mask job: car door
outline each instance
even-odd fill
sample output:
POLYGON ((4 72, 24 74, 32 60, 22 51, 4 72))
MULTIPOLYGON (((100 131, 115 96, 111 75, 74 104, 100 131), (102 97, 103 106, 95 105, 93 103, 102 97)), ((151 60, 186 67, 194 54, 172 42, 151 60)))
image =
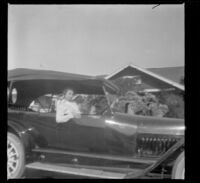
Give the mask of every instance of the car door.
POLYGON ((100 116, 94 115, 83 115, 78 119, 74 118, 65 123, 63 123, 59 124, 59 129, 58 127, 59 134, 58 132, 59 136, 62 146, 62 148, 73 151, 84 152, 96 153, 105 154, 106 152, 105 130, 105 118, 100 116))
POLYGON ((38 143, 41 147, 45 147, 49 148, 54 147, 59 147, 59 140, 57 132, 58 132, 57 130, 58 126, 55 119, 55 113, 49 113, 31 112, 28 112, 24 113, 23 121, 26 123, 28 123, 30 127, 34 129, 34 131, 32 132, 35 138, 37 145, 38 143))

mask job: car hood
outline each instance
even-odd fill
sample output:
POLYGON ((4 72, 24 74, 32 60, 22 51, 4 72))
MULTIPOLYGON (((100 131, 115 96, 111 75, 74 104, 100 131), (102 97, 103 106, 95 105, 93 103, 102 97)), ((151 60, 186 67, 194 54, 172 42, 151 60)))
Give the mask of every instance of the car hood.
MULTIPOLYGON (((133 133, 152 134, 171 135, 184 135, 185 127, 184 123, 184 119, 169 118, 153 117, 149 116, 131 115, 120 113, 115 113, 111 121, 110 119, 110 122, 114 124, 118 124, 121 125, 121 128, 127 129, 127 133, 131 131, 130 130, 131 128, 133 133)), ((126 130, 122 130, 125 132, 126 132, 126 130)))

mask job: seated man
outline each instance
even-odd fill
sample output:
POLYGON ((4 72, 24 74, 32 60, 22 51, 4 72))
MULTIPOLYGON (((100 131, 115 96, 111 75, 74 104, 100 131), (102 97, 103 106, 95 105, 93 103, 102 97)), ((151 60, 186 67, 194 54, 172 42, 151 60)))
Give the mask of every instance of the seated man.
POLYGON ((72 118, 80 118, 80 111, 78 105, 74 102, 72 100, 74 93, 74 91, 72 89, 68 88, 63 91, 63 96, 58 99, 56 103, 56 121, 57 123, 61 123, 69 121, 72 118))

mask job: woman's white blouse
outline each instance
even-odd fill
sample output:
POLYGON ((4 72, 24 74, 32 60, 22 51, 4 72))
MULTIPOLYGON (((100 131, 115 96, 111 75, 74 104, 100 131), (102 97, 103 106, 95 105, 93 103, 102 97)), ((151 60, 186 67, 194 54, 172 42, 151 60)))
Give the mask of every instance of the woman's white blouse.
POLYGON ((64 99, 60 100, 59 99, 56 103, 56 121, 57 123, 61 123, 69 121, 69 119, 74 118, 80 115, 80 111, 79 108, 77 104, 73 102, 70 102, 64 99))

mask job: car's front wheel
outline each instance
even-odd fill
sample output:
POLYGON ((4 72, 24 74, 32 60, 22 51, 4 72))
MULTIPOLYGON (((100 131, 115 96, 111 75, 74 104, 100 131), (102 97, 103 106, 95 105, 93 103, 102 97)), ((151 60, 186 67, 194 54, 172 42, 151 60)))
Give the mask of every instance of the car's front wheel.
POLYGON ((20 178, 21 178, 24 172, 25 166, 24 150, 23 145, 20 140, 17 136, 13 134, 8 132, 7 137, 7 179, 20 178))
POLYGON ((178 157, 176 160, 172 170, 172 179, 184 179, 185 177, 185 155, 183 151, 178 157))

